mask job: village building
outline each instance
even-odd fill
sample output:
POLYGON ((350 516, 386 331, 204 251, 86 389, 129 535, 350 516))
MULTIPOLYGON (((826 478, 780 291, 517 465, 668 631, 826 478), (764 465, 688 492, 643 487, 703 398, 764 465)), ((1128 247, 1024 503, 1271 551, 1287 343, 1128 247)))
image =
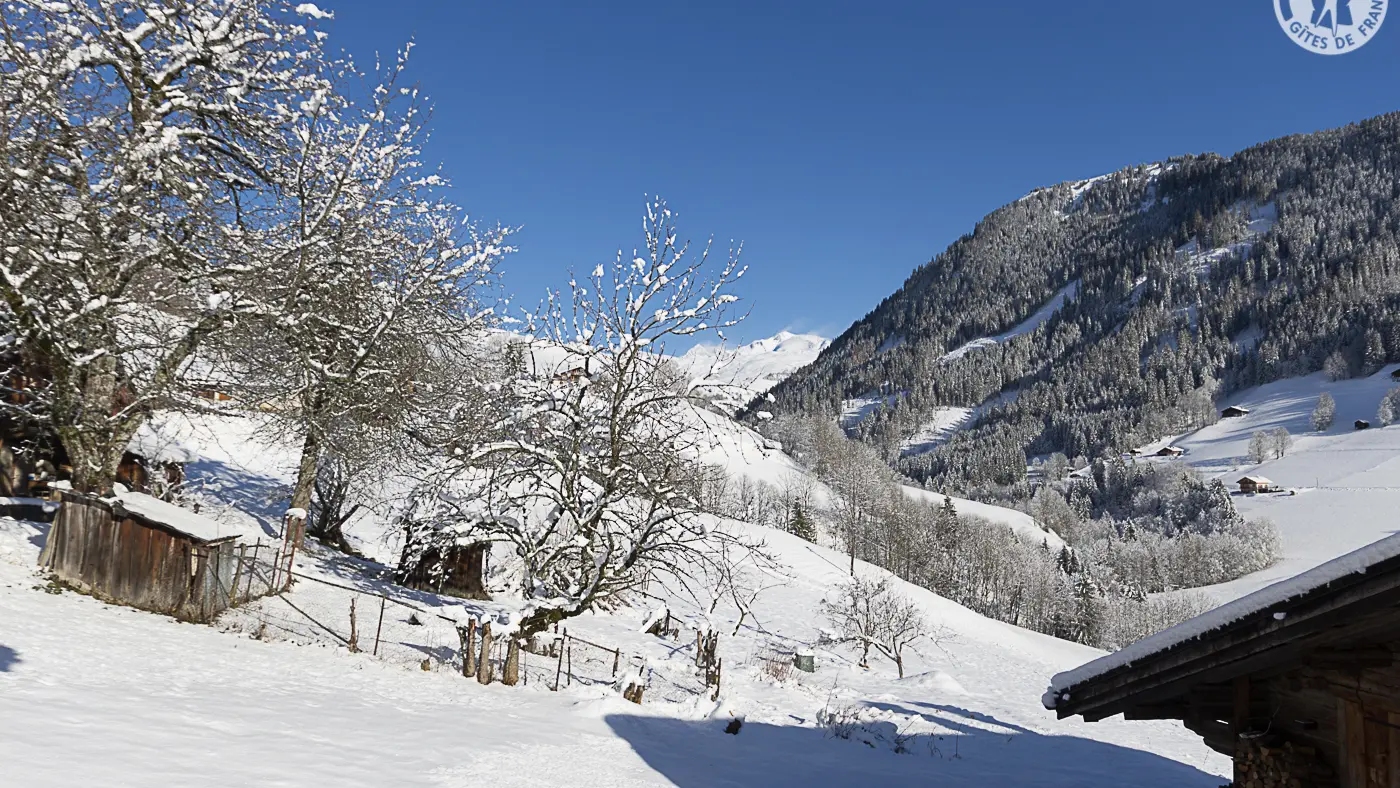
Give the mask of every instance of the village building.
POLYGON ((141 493, 121 492, 111 498, 99 498, 62 490, 58 511, 40 557, 40 564, 59 581, 104 600, 204 624, 241 599, 270 592, 277 563, 268 555, 259 555, 260 548, 248 549, 240 531, 179 507, 141 493))
POLYGON ((1275 492, 1279 490, 1278 486, 1271 480, 1265 477, 1255 475, 1243 477, 1238 482, 1241 493, 1248 494, 1275 492))
POLYGON ((1247 787, 1377 788, 1400 785, 1400 610, 1400 536, 1394 536, 1230 603, 1073 670, 1055 676, 1041 701, 1061 718, 1080 716, 1090 723, 1120 714, 1129 720, 1177 720, 1201 737, 1207 746, 1234 759, 1234 786, 1247 787))
POLYGON ((1251 410, 1237 406, 1230 406, 1221 411, 1222 418, 1240 418, 1249 414, 1251 410))

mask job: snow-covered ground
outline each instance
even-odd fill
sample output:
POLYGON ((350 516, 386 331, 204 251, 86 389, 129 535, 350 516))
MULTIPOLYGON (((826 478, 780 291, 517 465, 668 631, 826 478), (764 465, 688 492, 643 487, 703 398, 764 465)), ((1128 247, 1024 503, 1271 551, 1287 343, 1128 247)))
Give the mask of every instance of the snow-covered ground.
POLYGON ((1007 526, 1027 543, 1035 545, 1043 545, 1056 552, 1066 545, 1063 539, 1053 531, 1044 528, 1032 517, 1028 514, 1012 509, 945 495, 915 487, 906 486, 902 488, 909 497, 942 506, 945 498, 951 498, 957 513, 978 517, 996 523, 1007 526))
MULTIPOLYGON (((50 593, 34 567, 46 527, 0 520, 0 720, 13 721, 0 736, 0 762, 12 784, 42 787, 96 782, 105 785, 542 785, 990 785, 1117 786, 1129 775, 1136 786, 1217 786, 1230 764, 1173 723, 1059 722, 1039 704, 1048 677, 1102 653, 987 619, 924 590, 893 581, 917 602, 939 633, 909 657, 908 678, 901 681, 888 661, 861 670, 849 648, 819 644, 823 603, 846 577, 846 558, 786 534, 733 522, 725 526, 763 539, 776 562, 751 619, 733 636, 736 611, 722 605, 709 617, 695 603, 661 592, 683 630, 675 641, 640 633, 654 602, 570 621, 570 633, 621 649, 627 671, 640 661, 654 680, 645 705, 627 704, 609 684, 576 683, 555 694, 539 676, 523 687, 481 686, 452 672, 455 644, 449 623, 420 627, 413 637, 430 648, 382 648, 379 658, 349 652, 315 626, 269 630, 264 641, 247 636, 253 621, 295 621, 300 611, 341 615, 339 592, 307 579, 282 598, 267 598, 232 613, 216 627, 197 626, 100 602, 72 592, 50 593), (694 632, 711 623, 720 631, 725 682, 718 703, 694 694, 694 632), (808 648, 816 653, 818 671, 778 680, 764 673, 764 657, 808 648), (824 712, 847 714, 858 723, 849 740, 837 737, 820 721, 824 712), (746 721, 737 737, 721 729, 736 714, 746 721)), ((261 439, 250 420, 230 416, 178 420, 170 428, 199 449, 191 474, 206 485, 205 514, 271 535, 277 528, 276 492, 290 474, 292 452, 261 439)), ((704 414, 731 469, 766 479, 800 470, 752 433, 714 414, 704 414)), ((299 572, 370 591, 389 589, 365 565, 313 549, 299 558, 299 572)), ((509 612, 512 602, 479 603, 394 591, 447 617, 509 612)), ((350 528, 352 539, 382 556, 393 556, 381 520, 369 516, 350 528)), ((956 500, 959 510, 995 519, 1009 512, 956 500)))
POLYGON ((1183 460, 1210 476, 1221 478, 1231 490, 1236 490, 1238 479, 1247 474, 1266 476, 1289 492, 1233 498, 1236 506, 1247 518, 1265 517, 1277 524, 1282 540, 1283 558, 1275 567, 1205 590, 1223 601, 1231 600, 1366 545, 1396 532, 1395 512, 1400 509, 1400 426, 1357 431, 1352 424, 1357 420, 1374 421, 1382 396, 1396 384, 1389 375, 1395 367, 1388 366, 1369 378, 1331 382, 1322 373, 1280 381, 1238 394, 1228 402, 1251 410, 1244 418, 1226 419, 1193 433, 1152 444, 1149 451, 1170 442, 1187 450, 1183 460), (1256 465, 1248 462, 1249 444, 1253 432, 1283 427, 1292 434, 1293 444, 1285 457, 1256 465), (1330 392, 1337 404, 1334 426, 1322 434, 1311 431, 1310 416, 1321 393, 1330 392))
MULTIPOLYGON (((813 645, 820 625, 819 602, 845 575, 841 556, 781 534, 767 534, 789 578, 760 599, 758 619, 736 637, 726 637, 733 620, 721 620, 725 686, 721 699, 629 705, 610 687, 576 685, 554 694, 545 687, 482 687, 441 665, 427 671, 335 647, 268 642, 106 604, 69 592, 48 594, 32 567, 43 530, 11 521, 0 527, 0 719, 17 721, 0 739, 0 759, 12 784, 39 787, 97 781, 105 785, 478 785, 738 785, 849 786, 879 784, 1110 786, 1131 774, 1138 786, 1215 786, 1229 765, 1188 732, 1168 723, 1060 723, 1038 706, 1048 676, 1096 657, 1099 652, 990 621, 923 590, 907 588, 944 633, 911 658, 910 677, 900 681, 888 663, 862 671, 845 648, 816 648, 818 672, 780 682, 761 674, 755 653, 813 645), (862 724, 849 740, 834 737, 817 719, 823 710, 848 710, 862 724), (721 731, 734 714, 746 720, 737 738, 721 731), (911 734, 904 754, 895 753, 896 736, 911 734)), ((571 630, 649 658, 655 670, 689 670, 693 640, 668 641, 636 633, 645 611, 639 609, 575 620, 571 630)))

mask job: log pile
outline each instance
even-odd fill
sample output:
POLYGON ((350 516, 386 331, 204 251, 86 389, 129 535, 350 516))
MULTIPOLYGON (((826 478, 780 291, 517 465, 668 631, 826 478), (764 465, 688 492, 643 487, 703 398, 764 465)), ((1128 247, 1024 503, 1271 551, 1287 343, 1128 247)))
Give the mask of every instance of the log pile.
POLYGON ((1268 746, 1244 740, 1238 743, 1235 759, 1235 788, 1307 788, 1336 785, 1336 778, 1332 769, 1320 759, 1315 748, 1285 743, 1275 746, 1268 746))

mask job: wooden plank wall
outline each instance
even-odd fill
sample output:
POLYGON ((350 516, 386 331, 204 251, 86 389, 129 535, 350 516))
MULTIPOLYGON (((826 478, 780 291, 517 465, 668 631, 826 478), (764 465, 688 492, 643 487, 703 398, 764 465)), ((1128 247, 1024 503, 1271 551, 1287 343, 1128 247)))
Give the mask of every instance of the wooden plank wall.
POLYGON ((198 622, 208 622, 227 607, 237 561, 236 543, 201 544, 196 539, 152 526, 134 517, 117 518, 107 506, 82 496, 66 494, 50 532, 40 562, 62 580, 95 595, 114 602, 198 622))

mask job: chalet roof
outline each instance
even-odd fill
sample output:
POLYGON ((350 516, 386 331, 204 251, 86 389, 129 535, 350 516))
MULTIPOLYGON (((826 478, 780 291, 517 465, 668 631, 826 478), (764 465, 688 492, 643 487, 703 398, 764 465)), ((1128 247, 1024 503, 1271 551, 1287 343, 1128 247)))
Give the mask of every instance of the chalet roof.
MULTIPOLYGON (((1282 631, 1311 624, 1334 625, 1339 609, 1353 601, 1345 596, 1361 598, 1380 589, 1393 593, 1400 584, 1400 534, 1374 543, 1138 641, 1121 650, 1054 676, 1041 702, 1064 716, 1079 713, 1077 707, 1101 685, 1115 684, 1113 691, 1124 696, 1134 681, 1146 683, 1155 679, 1164 681, 1168 668, 1174 680, 1180 680, 1193 655, 1178 652, 1196 651, 1198 656, 1228 647, 1247 647, 1254 656, 1278 645, 1261 642, 1282 631)), ((1095 718, 1115 713, 1104 704, 1096 713, 1095 718)))
POLYGON ((1260 486, 1270 486, 1275 483, 1271 480, 1262 476, 1246 476, 1239 479, 1237 483, 1243 483, 1248 482, 1260 486))
POLYGON ((1251 411, 1247 408, 1235 405, 1231 405, 1223 409, 1224 412, 1233 411, 1247 414, 1251 411))

